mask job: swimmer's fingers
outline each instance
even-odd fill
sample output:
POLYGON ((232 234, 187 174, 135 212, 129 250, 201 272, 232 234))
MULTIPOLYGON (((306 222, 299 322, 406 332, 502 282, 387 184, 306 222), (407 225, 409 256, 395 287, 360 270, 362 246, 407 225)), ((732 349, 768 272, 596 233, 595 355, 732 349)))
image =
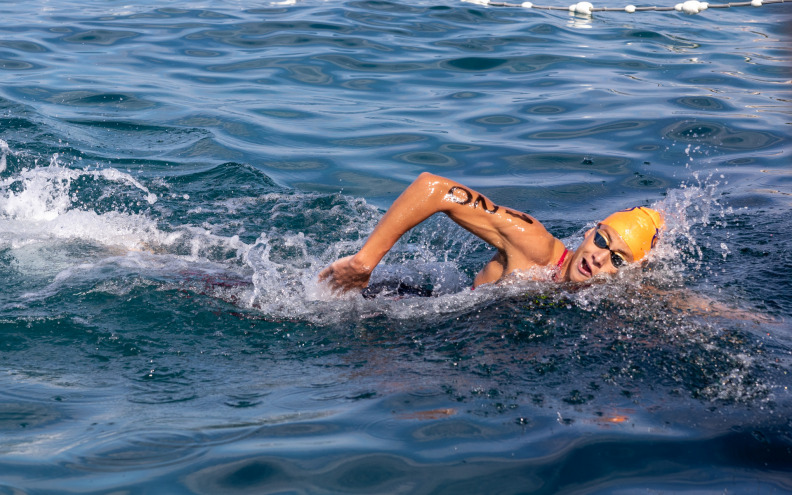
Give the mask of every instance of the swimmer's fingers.
POLYGON ((342 283, 338 280, 337 273, 337 268, 340 262, 344 260, 343 258, 333 263, 326 267, 319 273, 318 278, 319 282, 325 283, 329 286, 335 291, 342 288, 342 283))
POLYGON ((319 282, 323 282, 328 281, 326 282, 330 283, 327 279, 332 276, 333 271, 333 267, 332 264, 323 269, 319 274, 318 277, 319 282))
POLYGON ((341 294, 352 289, 337 279, 333 274, 333 271, 328 268, 320 272, 319 282, 325 284, 330 289, 333 294, 341 294))
POLYGON ((318 277, 319 281, 327 284, 335 293, 342 293, 357 289, 359 290, 367 287, 371 272, 364 267, 360 267, 353 261, 352 256, 339 259, 321 271, 318 277))
POLYGON ((362 284, 362 285, 352 282, 350 282, 342 278, 337 276, 335 271, 332 267, 328 267, 319 274, 319 281, 326 284, 334 294, 342 294, 357 288, 360 289, 365 288, 367 284, 362 284))

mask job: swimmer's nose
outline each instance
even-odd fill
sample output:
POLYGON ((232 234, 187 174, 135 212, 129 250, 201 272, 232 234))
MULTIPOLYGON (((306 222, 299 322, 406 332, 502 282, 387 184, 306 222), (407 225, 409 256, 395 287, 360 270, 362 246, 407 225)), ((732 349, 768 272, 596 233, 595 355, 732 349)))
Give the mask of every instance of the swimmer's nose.
POLYGON ((598 268, 602 268, 604 265, 610 253, 607 249, 599 249, 592 255, 592 263, 598 268))

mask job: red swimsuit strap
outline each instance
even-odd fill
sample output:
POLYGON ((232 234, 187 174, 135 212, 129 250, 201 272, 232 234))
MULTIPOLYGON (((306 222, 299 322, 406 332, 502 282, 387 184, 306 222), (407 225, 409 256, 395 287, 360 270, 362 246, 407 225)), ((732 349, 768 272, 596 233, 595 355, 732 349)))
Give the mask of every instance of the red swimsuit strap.
POLYGON ((565 259, 569 253, 569 250, 565 248, 565 249, 556 266, 556 270, 554 274, 553 275, 553 280, 557 282, 559 281, 560 269, 565 259))
POLYGON ((557 267, 561 267, 565 259, 569 252, 569 250, 565 248, 565 250, 559 260, 557 264, 557 267))

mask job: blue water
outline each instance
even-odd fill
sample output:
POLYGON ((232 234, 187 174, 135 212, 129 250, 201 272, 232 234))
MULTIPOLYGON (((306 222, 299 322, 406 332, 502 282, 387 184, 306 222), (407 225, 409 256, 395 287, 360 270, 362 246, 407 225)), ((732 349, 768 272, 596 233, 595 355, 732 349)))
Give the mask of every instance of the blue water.
POLYGON ((697 493, 792 493, 792 249, 792 178, 790 5, 709 10, 693 17, 679 13, 598 13, 592 18, 557 12, 481 6, 453 1, 299 1, 294 5, 229 1, 181 3, 35 0, 0 4, 0 402, 0 493, 697 493), (614 280, 578 287, 518 280, 470 291, 471 278, 493 251, 443 218, 433 218, 402 239, 374 274, 375 282, 400 280, 434 288, 434 298, 335 297, 315 282, 319 269, 359 247, 387 206, 422 170, 449 176, 485 193, 495 202, 532 213, 572 249, 595 221, 613 210, 641 203, 666 210, 669 228, 646 270, 628 270, 614 280))

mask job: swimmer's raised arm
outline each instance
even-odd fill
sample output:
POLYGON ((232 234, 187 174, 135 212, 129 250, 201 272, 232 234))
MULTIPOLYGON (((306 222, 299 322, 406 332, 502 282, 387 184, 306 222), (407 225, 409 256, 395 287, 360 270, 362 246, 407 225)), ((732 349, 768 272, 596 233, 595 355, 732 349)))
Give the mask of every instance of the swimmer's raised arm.
POLYGON ((548 263, 558 249, 564 249, 562 244, 550 235, 538 221, 523 213, 496 205, 483 195, 452 180, 424 172, 399 196, 383 217, 358 253, 338 260, 319 273, 319 280, 327 282, 333 290, 342 291, 365 288, 375 267, 403 234, 438 212, 445 213, 456 223, 496 248, 500 254, 492 261, 501 265, 496 271, 497 277, 519 267, 548 263))

